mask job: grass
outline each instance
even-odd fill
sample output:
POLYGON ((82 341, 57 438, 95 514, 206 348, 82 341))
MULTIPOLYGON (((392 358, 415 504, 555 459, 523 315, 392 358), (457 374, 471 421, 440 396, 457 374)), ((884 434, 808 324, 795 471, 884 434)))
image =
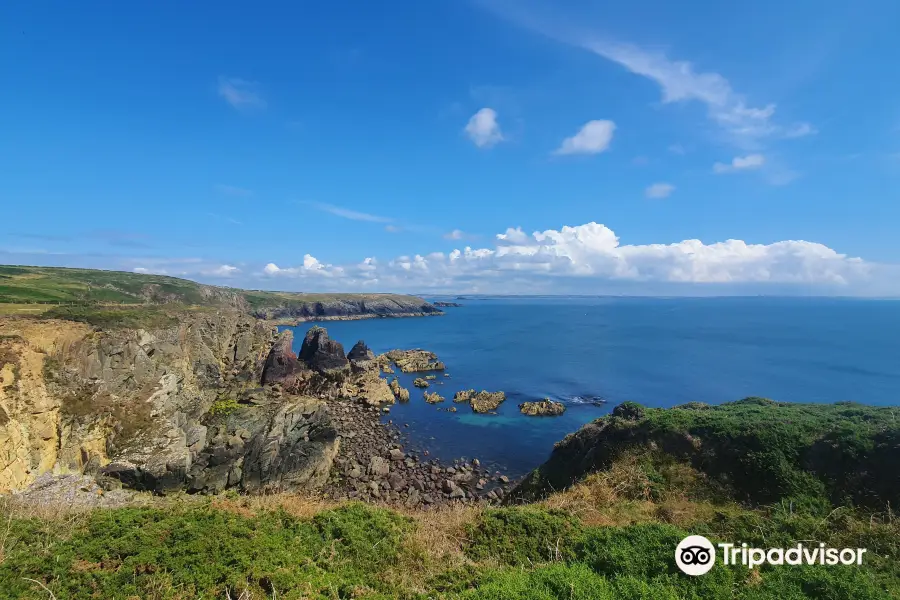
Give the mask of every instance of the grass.
POLYGON ((620 456, 635 449, 658 448, 656 456, 691 464, 714 487, 740 501, 755 504, 769 504, 786 500, 824 513, 836 506, 850 505, 877 509, 900 505, 900 480, 896 476, 896 466, 900 461, 900 426, 896 407, 875 408, 849 402, 830 405, 779 403, 757 397, 715 406, 693 404, 671 409, 651 409, 630 402, 557 444, 550 461, 528 477, 519 491, 522 497, 534 499, 565 488, 594 471, 605 470, 620 456))
POLYGON ((260 291, 212 286, 174 277, 126 272, 66 268, 19 266, 0 266, 0 315, 37 315, 43 313, 43 317, 75 320, 101 327, 128 327, 160 324, 165 325, 165 312, 171 307, 234 308, 247 311, 262 318, 343 314, 406 312, 417 312, 425 302, 416 297, 391 294, 321 294, 260 291))
POLYGON ((779 504, 756 508, 692 499, 710 494, 698 472, 693 484, 673 467, 657 478, 645 455, 633 454, 617 460, 608 477, 594 477, 536 505, 503 508, 449 507, 438 510, 399 512, 360 503, 339 504, 295 495, 201 498, 148 498, 142 506, 74 513, 45 506, 28 509, 0 503, 0 583, 5 598, 48 598, 44 585, 59 599, 128 598, 182 600, 198 598, 291 599, 311 598, 488 599, 680 599, 790 600, 889 599, 900 595, 900 526, 889 513, 875 514, 844 507, 825 517, 779 504), (675 545, 689 533, 704 534, 714 541, 745 542, 763 547, 819 542, 870 549, 863 566, 764 567, 754 570, 717 564, 709 574, 694 579, 677 572, 673 558, 675 545), (656 493, 646 494, 635 481, 655 479, 656 493), (630 505, 611 519, 608 504, 630 505), (676 501, 692 509, 669 513, 676 501))

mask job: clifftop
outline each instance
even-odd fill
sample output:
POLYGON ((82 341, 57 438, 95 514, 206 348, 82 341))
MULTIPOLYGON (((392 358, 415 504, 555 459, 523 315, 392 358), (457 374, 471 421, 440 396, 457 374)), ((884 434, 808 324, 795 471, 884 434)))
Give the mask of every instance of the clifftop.
MULTIPOLYGON (((103 320, 103 316, 124 317, 133 326, 137 317, 151 318, 153 311, 147 307, 166 307, 165 313, 170 313, 172 306, 237 309, 258 318, 303 320, 428 315, 442 313, 438 308, 418 297, 392 294, 328 294, 257 291, 200 284, 193 281, 173 277, 114 271, 50 267, 0 266, 0 314, 34 314, 92 323, 103 320), (133 311, 139 306, 148 312, 141 315, 123 315, 129 308, 133 311)), ((158 315, 164 320, 165 314, 158 315)))

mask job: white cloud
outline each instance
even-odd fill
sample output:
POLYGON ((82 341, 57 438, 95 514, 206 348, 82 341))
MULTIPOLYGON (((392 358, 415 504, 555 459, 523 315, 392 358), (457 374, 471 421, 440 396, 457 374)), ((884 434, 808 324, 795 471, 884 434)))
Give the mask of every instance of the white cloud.
POLYGON ((482 108, 470 118, 464 130, 468 136, 476 146, 485 148, 490 147, 504 140, 504 138, 497 120, 497 112, 490 108, 482 108))
POLYGON ((668 150, 672 153, 678 155, 682 155, 686 154, 686 149, 680 144, 675 144, 669 145, 668 150))
POLYGON ((220 96, 234 108, 239 110, 254 109, 264 109, 267 105, 259 90, 259 84, 238 78, 219 77, 218 92, 220 96))
POLYGON ((277 276, 300 277, 308 276, 339 277, 343 276, 345 271, 343 267, 324 264, 310 254, 304 254, 302 265, 296 267, 282 268, 273 263, 266 264, 262 271, 264 275, 271 276, 277 276))
POLYGON ((713 165, 713 172, 719 174, 731 173, 741 171, 754 170, 762 167, 765 163, 765 157, 760 154, 752 154, 742 157, 734 157, 731 162, 727 164, 718 162, 713 165))
POLYGON ((766 244, 750 244, 737 239, 708 244, 695 239, 669 244, 622 245, 616 234, 605 225, 593 223, 527 234, 518 227, 497 235, 494 247, 475 249, 467 247, 446 254, 438 252, 425 255, 401 256, 383 263, 371 257, 360 263, 341 267, 325 265, 307 254, 302 266, 284 269, 270 263, 263 270, 264 274, 297 277, 320 275, 331 277, 334 284, 346 289, 377 284, 385 289, 455 289, 477 287, 500 291, 513 280, 523 284, 536 286, 561 278, 590 282, 607 281, 656 283, 729 284, 804 284, 842 286, 863 282, 870 276, 871 265, 858 258, 850 258, 818 243, 791 240, 766 244))
POLYGON ((303 204, 310 206, 318 210, 343 218, 351 220, 384 223, 390 223, 393 219, 386 217, 375 215, 341 207, 332 204, 313 202, 303 202, 303 204))
POLYGON ((400 227, 395 225, 389 224, 384 227, 386 232, 391 233, 398 233, 404 230, 400 227))
POLYGON ((660 199, 668 197, 675 189, 674 185, 667 183, 655 183, 646 188, 645 193, 645 197, 653 199, 660 199))
POLYGON ((241 270, 237 267, 230 265, 224 264, 212 270, 203 274, 205 274, 222 277, 230 277, 240 273, 241 270))
POLYGON ((454 230, 444 235, 444 239, 451 240, 459 240, 463 239, 467 236, 463 231, 458 229, 454 229, 454 230))
POLYGON ((593 120, 588 122, 573 136, 565 139, 555 153, 559 155, 580 154, 596 154, 607 150, 611 141, 616 127, 614 122, 607 120, 593 120))
POLYGON ((142 267, 134 267, 133 272, 141 274, 146 274, 150 273, 150 270, 146 268, 142 267))

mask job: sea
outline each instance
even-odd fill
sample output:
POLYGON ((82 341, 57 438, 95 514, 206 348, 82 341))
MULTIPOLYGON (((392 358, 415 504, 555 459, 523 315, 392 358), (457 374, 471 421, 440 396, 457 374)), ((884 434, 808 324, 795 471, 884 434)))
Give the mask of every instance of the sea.
MULTIPOLYGON (((412 383, 416 375, 397 374, 402 385, 411 391, 411 402, 393 405, 383 419, 401 427, 410 445, 443 460, 478 458, 484 465, 521 477, 548 458, 556 441, 628 400, 652 407, 668 407, 692 401, 716 404, 754 395, 779 401, 824 403, 850 401, 876 405, 900 405, 900 301, 867 299, 740 297, 706 298, 567 297, 466 297, 437 317, 374 319, 318 323, 348 350, 361 339, 377 354, 396 348, 433 350, 446 365, 447 378, 439 372, 430 389, 448 398, 443 404, 427 404, 412 383), (495 415, 476 414, 465 404, 451 403, 454 392, 471 388, 506 392, 507 398, 495 415), (547 398, 565 403, 567 410, 561 417, 531 417, 520 414, 517 404, 547 398), (456 413, 444 410, 456 405, 456 413)), ((294 351, 298 351, 307 330, 317 323, 304 323, 294 328, 294 351)))

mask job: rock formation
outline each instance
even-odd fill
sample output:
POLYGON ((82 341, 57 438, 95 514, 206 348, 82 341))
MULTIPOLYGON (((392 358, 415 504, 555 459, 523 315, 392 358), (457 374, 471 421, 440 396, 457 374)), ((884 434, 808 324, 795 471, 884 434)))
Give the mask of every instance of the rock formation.
POLYGON ((482 390, 473 397, 470 401, 471 406, 473 411, 479 413, 486 413, 495 411, 500 404, 505 400, 505 393, 501 391, 495 392, 489 392, 482 390))
POLYGON ((427 403, 433 404, 445 401, 444 397, 436 393, 430 393, 426 390, 424 393, 424 398, 427 403))
POLYGON ((292 390, 317 378, 335 387, 330 370, 347 362, 332 360, 338 348, 320 333, 311 337, 306 356, 327 374, 319 374, 292 353, 290 332, 275 338, 275 327, 234 311, 186 313, 177 325, 154 329, 95 330, 85 325, 62 321, 2 320, 0 328, 0 491, 22 489, 44 472, 81 471, 89 474, 106 473, 133 487, 159 492, 181 489, 213 492, 230 487, 251 491, 316 487, 324 481, 339 443, 324 401, 292 394, 292 390))
POLYGON ((430 385, 428 381, 422 378, 416 378, 413 383, 414 386, 420 388, 426 388, 430 385))
POLYGON ((343 346, 338 342, 329 338, 326 330, 322 327, 314 326, 306 333, 298 358, 314 370, 321 373, 325 373, 343 370, 349 366, 349 361, 344 352, 343 346))
POLYGON ((541 401, 531 402, 524 402, 518 406, 521 413, 531 416, 557 416, 563 414, 566 410, 565 405, 560 402, 553 401, 545 399, 541 401))
POLYGON ((454 395, 453 402, 458 403, 465 403, 470 402, 472 398, 474 398, 476 394, 476 390, 472 389, 465 390, 457 391, 454 395))
POLYGON ((432 352, 419 349, 411 350, 392 350, 386 353, 387 358, 391 360, 403 373, 411 373, 446 369, 444 363, 437 360, 437 356, 432 352))
POLYGON ((355 366, 361 367, 365 367, 367 362, 375 360, 375 355, 363 340, 359 340, 351 349, 346 358, 355 366))

